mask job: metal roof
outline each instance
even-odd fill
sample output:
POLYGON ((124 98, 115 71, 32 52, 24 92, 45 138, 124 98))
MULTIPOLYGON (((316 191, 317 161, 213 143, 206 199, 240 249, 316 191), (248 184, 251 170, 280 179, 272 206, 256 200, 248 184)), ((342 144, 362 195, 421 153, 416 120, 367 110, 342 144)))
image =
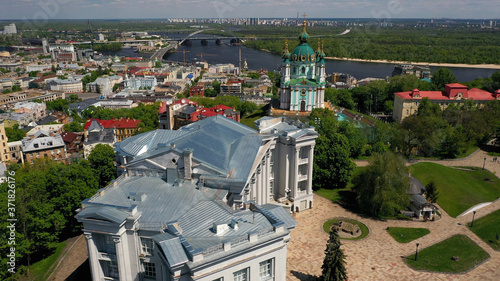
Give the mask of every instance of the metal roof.
MULTIPOLYGON (((249 246, 248 235, 258 233, 260 238, 271 234, 275 235, 273 225, 285 223, 280 218, 285 216, 278 212, 271 212, 275 217, 264 214, 257 207, 256 211, 247 210, 235 211, 230 209, 224 202, 214 199, 217 191, 208 187, 199 189, 192 183, 168 184, 160 178, 150 177, 137 177, 133 176, 124 178, 115 186, 111 185, 99 194, 84 202, 84 208, 78 215, 79 217, 94 218, 103 218, 116 223, 123 222, 127 216, 127 212, 123 209, 129 209, 136 205, 139 217, 139 230, 158 231, 159 234, 152 237, 154 241, 160 245, 171 265, 187 261, 186 251, 198 252, 219 247, 225 241, 232 241, 237 238, 239 247, 249 246), (213 223, 227 223, 227 228, 224 232, 216 234, 213 228, 213 223), (169 225, 176 222, 178 233, 172 233, 169 226, 169 233, 159 233, 165 230, 165 225, 169 225), (236 223, 239 227, 231 227, 232 223, 236 223), (145 194, 140 197, 134 196, 140 193, 145 194)), ((287 231, 278 235, 287 235, 287 231)), ((289 220, 287 225, 292 225, 289 220)), ((210 250, 210 254, 214 253, 210 250)))
POLYGON ((189 259, 183 247, 179 238, 175 236, 175 238, 164 240, 158 243, 160 246, 170 266, 173 266, 189 261, 189 259))
POLYGON ((288 229, 293 228, 299 224, 292 218, 287 210, 283 207, 278 205, 270 204, 266 204, 261 206, 263 209, 267 210, 272 214, 279 219, 284 222, 286 228, 288 229))
POLYGON ((81 211, 78 216, 85 218, 92 219, 104 220, 120 224, 130 215, 126 212, 122 211, 112 207, 104 206, 89 206, 81 211))

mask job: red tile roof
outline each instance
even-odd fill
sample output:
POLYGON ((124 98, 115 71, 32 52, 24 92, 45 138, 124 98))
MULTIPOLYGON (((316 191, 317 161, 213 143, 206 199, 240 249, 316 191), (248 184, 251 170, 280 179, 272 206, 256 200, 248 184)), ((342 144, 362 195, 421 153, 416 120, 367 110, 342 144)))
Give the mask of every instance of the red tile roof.
POLYGON ((201 115, 209 117, 217 115, 222 115, 222 113, 218 113, 209 109, 204 109, 201 111, 201 115))
POLYGON ((430 99, 431 100, 449 100, 450 98, 444 95, 442 92, 438 91, 424 91, 412 90, 414 91, 398 92, 394 94, 404 99, 422 99, 426 97, 430 99), (418 98, 417 96, 417 91, 419 96, 418 98))
POLYGON ((212 110, 216 110, 214 111, 221 110, 232 109, 234 108, 225 105, 219 104, 221 105, 217 105, 209 109, 212 110))
POLYGON ((462 97, 466 99, 477 100, 495 100, 495 94, 476 88, 471 89, 467 91, 467 86, 458 83, 446 84, 446 92, 434 91, 421 91, 417 89, 411 90, 413 91, 399 92, 394 94, 406 100, 410 99, 419 100, 427 97, 431 100, 448 100, 455 99, 458 93, 464 93, 462 97), (466 91, 462 91, 463 88, 466 91))
POLYGON ((159 114, 162 114, 166 112, 167 110, 167 104, 166 102, 162 102, 160 107, 158 111, 159 114))
POLYGON ((102 120, 98 119, 89 119, 85 125, 84 127, 85 131, 91 124, 92 120, 96 120, 100 125, 107 129, 110 128, 137 128, 137 126, 141 121, 142 120, 128 119, 123 118, 123 119, 102 120))
POLYGON ((495 100, 495 99, 491 93, 477 88, 473 88, 469 90, 468 89, 468 94, 466 98, 474 100, 495 100))
POLYGON ((450 83, 452 84, 448 84, 444 85, 447 87, 454 88, 466 88, 468 87, 464 85, 459 83, 450 83))

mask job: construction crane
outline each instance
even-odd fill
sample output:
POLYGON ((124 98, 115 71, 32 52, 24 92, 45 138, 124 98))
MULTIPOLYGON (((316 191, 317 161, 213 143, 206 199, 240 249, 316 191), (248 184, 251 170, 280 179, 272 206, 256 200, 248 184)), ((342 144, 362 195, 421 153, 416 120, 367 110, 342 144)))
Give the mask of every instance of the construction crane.
POLYGON ((199 53, 201 54, 196 54, 196 56, 200 56, 200 61, 203 62, 204 60, 203 61, 203 56, 217 56, 214 54, 207 54, 199 53))
POLYGON ((183 60, 184 64, 182 65, 186 66, 186 53, 189 53, 190 51, 183 50, 181 51, 171 51, 172 53, 177 52, 182 52, 183 54, 183 60))

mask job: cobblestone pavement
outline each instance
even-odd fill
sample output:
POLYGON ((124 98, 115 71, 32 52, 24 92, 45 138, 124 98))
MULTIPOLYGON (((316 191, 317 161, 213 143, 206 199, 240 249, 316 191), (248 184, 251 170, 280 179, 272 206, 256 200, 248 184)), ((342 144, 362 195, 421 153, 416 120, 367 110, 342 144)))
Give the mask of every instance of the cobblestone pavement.
MULTIPOLYGON (((299 224, 296 229, 292 231, 288 250, 287 265, 287 280, 314 280, 316 276, 320 276, 324 253, 328 236, 322 229, 323 223, 327 220, 334 217, 343 217, 355 219, 364 223, 370 230, 369 236, 361 240, 354 241, 342 240, 344 252, 347 256, 346 260, 349 280, 485 280, 500 280, 500 252, 494 250, 479 238, 464 225, 472 220, 472 213, 456 218, 452 218, 441 209, 442 218, 434 222, 398 221, 394 220, 385 222, 364 218, 348 211, 327 199, 314 194, 314 208, 294 215, 299 224), (414 253, 416 246, 416 241, 420 243, 420 249, 424 248, 446 239, 456 234, 463 234, 469 237, 490 254, 491 258, 468 273, 462 274, 447 274, 416 271, 408 267, 403 261, 402 257, 414 253), (386 227, 420 227, 429 229, 431 233, 414 241, 404 244, 396 242, 386 231, 386 227)), ((448 166, 467 166, 484 167, 498 177, 500 174, 500 164, 492 161, 494 157, 488 156, 486 151, 480 150, 466 158, 454 160, 424 160, 448 166)), ((476 219, 500 209, 500 199, 489 205, 477 210, 476 219)), ((367 160, 356 161, 357 166, 367 166, 367 160)))
MULTIPOLYGON (((364 223, 370 230, 369 236, 361 240, 342 240, 344 252, 347 256, 346 260, 349 280, 500 280, 500 252, 494 250, 469 230, 464 223, 471 221, 472 216, 468 215, 455 219, 442 212, 442 218, 433 222, 399 221, 389 221, 385 222, 364 218, 352 213, 322 197, 315 194, 313 209, 295 214, 294 217, 299 224, 296 229, 292 231, 288 249, 287 264, 287 280, 314 280, 314 277, 320 275, 328 235, 323 231, 322 226, 325 221, 334 217, 345 217, 355 219, 364 223), (491 258, 468 273, 462 274, 447 274, 416 271, 408 267, 403 261, 402 257, 414 253, 416 246, 416 241, 420 243, 420 249, 424 248, 443 240, 455 234, 463 234, 469 237, 490 254, 491 258), (404 244, 396 242, 386 231, 386 227, 417 227, 428 228, 431 233, 414 241, 404 244)), ((495 210, 500 209, 500 201, 497 201, 477 211, 476 218, 481 217, 495 210)))

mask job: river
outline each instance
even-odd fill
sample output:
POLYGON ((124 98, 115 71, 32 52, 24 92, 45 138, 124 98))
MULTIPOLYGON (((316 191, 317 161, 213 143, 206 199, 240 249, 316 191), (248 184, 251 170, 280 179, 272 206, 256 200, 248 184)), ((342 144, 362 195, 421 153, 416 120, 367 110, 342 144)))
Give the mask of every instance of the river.
MULTIPOLYGON (((282 60, 281 56, 275 55, 270 53, 241 46, 232 46, 227 39, 223 40, 224 45, 215 45, 215 38, 208 41, 208 45, 203 46, 200 40, 193 40, 191 46, 179 46, 177 51, 186 51, 185 56, 187 62, 199 61, 203 53, 203 59, 211 64, 230 63, 239 66, 239 49, 241 49, 242 65, 246 58, 249 69, 256 70, 263 68, 269 70, 279 71, 282 60)), ((394 66, 393 64, 383 63, 334 60, 327 60, 326 67, 327 73, 337 72, 350 74, 359 79, 370 77, 379 78, 386 78, 386 76, 391 76, 394 66)), ((496 69, 471 68, 449 67, 459 82, 465 82, 480 78, 490 77, 494 73, 500 70, 496 69)), ((107 55, 113 55, 134 57, 141 56, 147 58, 152 54, 134 53, 132 48, 125 48, 117 52, 102 52, 107 55)), ((165 59, 182 63, 184 54, 180 52, 168 54, 165 59)), ((171 38, 180 38, 186 36, 186 34, 167 34, 171 38)), ((433 72, 439 67, 431 67, 433 72)), ((204 39, 211 35, 203 35, 204 39)), ((290 49, 293 50, 293 42, 290 49)), ((0 50, 5 49, 0 46, 0 50)))

